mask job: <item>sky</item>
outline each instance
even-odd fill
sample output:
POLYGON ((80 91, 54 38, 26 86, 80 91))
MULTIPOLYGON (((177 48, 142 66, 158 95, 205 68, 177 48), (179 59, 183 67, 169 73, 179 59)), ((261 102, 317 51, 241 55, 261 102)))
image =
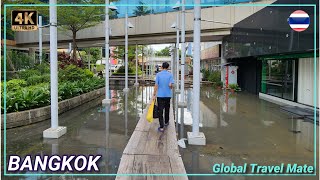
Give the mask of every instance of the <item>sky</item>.
POLYGON ((152 49, 153 49, 157 51, 164 49, 166 47, 172 45, 170 44, 156 44, 154 45, 150 45, 152 49))

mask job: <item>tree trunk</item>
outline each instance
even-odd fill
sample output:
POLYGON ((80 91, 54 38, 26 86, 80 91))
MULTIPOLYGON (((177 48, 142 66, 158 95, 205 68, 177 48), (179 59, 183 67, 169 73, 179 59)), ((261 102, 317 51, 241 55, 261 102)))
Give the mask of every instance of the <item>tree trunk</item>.
POLYGON ((77 32, 76 31, 72 31, 73 35, 73 52, 72 56, 73 60, 77 60, 77 54, 76 56, 77 51, 76 42, 76 34, 77 32))

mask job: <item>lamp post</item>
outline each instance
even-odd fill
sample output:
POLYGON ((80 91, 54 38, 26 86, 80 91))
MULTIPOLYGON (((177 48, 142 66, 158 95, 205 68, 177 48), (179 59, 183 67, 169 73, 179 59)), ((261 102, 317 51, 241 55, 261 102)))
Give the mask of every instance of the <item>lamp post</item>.
POLYGON ((136 68, 135 81, 134 86, 139 86, 138 79, 138 44, 136 44, 136 50, 135 51, 136 55, 135 53, 136 57, 136 68))
MULTIPOLYGON (((50 24, 44 25, 42 23, 42 16, 39 16, 38 25, 39 23, 39 35, 38 33, 39 37, 38 36, 39 40, 39 62, 41 65, 42 61, 43 47, 42 45, 44 44, 42 44, 43 40, 42 38, 43 34, 43 28, 48 27, 50 27, 50 24)), ((47 35, 51 35, 49 34, 44 34, 47 35)))
POLYGON ((46 138, 58 138, 66 133, 67 128, 65 127, 58 126, 58 73, 57 52, 57 11, 56 0, 51 0, 49 1, 50 7, 49 6, 50 26, 50 83, 51 105, 51 126, 50 128, 43 131, 43 137, 46 138))
POLYGON ((193 106, 192 117, 193 121, 192 132, 188 132, 187 134, 188 138, 188 142, 189 144, 198 145, 205 145, 206 143, 206 139, 204 135, 204 134, 199 132, 200 108, 200 55, 200 48, 201 26, 201 13, 200 0, 195 0, 194 13, 194 49, 193 70, 193 106))
POLYGON ((105 98, 102 102, 102 104, 107 105, 105 104, 110 104, 111 100, 109 97, 109 77, 110 75, 109 70, 110 72, 109 63, 109 38, 110 34, 109 21, 109 9, 112 10, 117 10, 117 8, 110 4, 109 6, 109 0, 105 0, 105 5, 106 3, 105 10, 105 26, 104 30, 105 34, 105 98))
POLYGON ((133 28, 134 26, 129 22, 128 21, 128 10, 126 10, 125 21, 125 89, 124 87, 123 92, 125 92, 125 93, 129 91, 128 84, 128 28, 133 28))
POLYGON ((180 29, 179 28, 180 12, 179 13, 180 6, 180 2, 178 1, 174 7, 171 7, 175 10, 178 10, 176 17, 176 23, 174 23, 171 27, 171 28, 175 28, 176 30, 176 74, 177 72, 176 77, 176 94, 179 94, 180 93, 179 88, 179 44, 180 46, 179 41, 180 32, 179 34, 180 29))
POLYGON ((41 65, 42 61, 42 16, 39 16, 39 24, 38 22, 39 26, 39 62, 41 65))
POLYGON ((185 73, 184 75, 185 67, 185 54, 186 50, 185 39, 185 0, 182 0, 182 10, 181 27, 181 45, 182 43, 181 52, 181 86, 180 91, 181 89, 180 101, 179 106, 182 107, 186 107, 186 105, 184 95, 184 81, 185 73))

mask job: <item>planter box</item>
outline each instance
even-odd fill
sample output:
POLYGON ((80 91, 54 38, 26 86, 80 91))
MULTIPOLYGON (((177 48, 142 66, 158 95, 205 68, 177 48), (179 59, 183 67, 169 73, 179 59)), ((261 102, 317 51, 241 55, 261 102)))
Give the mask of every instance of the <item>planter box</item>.
MULTIPOLYGON (((20 112, 15 112, 7 114, 6 115, 6 124, 7 128, 12 128, 26 125, 50 119, 51 115, 51 106, 47 106, 39 108, 24 111, 20 112)), ((58 103, 59 113, 60 114, 77 107, 88 102, 93 100, 103 95, 104 95, 105 89, 106 88, 101 88, 81 95, 73 98, 61 101, 58 103)), ((1 115, 2 118, 1 123, 3 129, 4 118, 4 114, 1 115)))

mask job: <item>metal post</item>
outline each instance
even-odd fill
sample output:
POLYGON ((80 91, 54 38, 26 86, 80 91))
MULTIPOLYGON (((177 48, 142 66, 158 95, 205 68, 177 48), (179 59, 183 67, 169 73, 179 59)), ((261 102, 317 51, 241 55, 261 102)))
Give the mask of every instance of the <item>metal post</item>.
POLYGON ((51 0, 49 1, 50 7, 49 6, 50 26, 50 83, 51 105, 51 128, 47 129, 48 130, 43 131, 43 137, 46 138, 58 138, 64 134, 66 133, 66 127, 59 127, 58 124, 58 73, 57 52, 57 11, 56 0, 51 0))
POLYGON ((193 123, 192 132, 187 132, 188 138, 188 142, 189 144, 198 145, 205 145, 206 143, 206 139, 204 133, 200 132, 199 131, 200 109, 200 56, 200 48, 201 26, 201 13, 200 0, 195 0, 194 11, 194 41, 193 39, 194 45, 194 49, 193 70, 193 108, 192 115, 193 123))
POLYGON ((185 62, 185 54, 186 50, 185 39, 185 0, 182 0, 182 9, 181 28, 181 42, 182 44, 181 49, 182 47, 181 54, 181 85, 180 104, 181 108, 180 119, 180 139, 184 138, 183 137, 184 132, 184 109, 186 106, 185 102, 184 89, 184 74, 185 68, 184 70, 185 62))
MULTIPOLYGON (((50 86, 51 92, 51 128, 58 128, 58 77, 57 72, 58 74, 57 54, 57 7, 55 6, 50 6, 49 11, 50 9, 50 74, 51 72, 50 78, 51 84, 50 82, 51 88, 50 86)), ((55 4, 56 4, 56 0, 50 0, 50 5, 55 4)))
POLYGON ((125 115, 125 135, 127 138, 128 134, 128 93, 124 93, 125 97, 125 113, 124 111, 125 115))
POLYGON ((142 79, 144 79, 144 46, 142 46, 142 79))
POLYGON ((184 96, 184 81, 185 59, 185 53, 186 49, 185 40, 185 0, 182 0, 182 7, 181 30, 181 41, 182 45, 181 54, 181 90, 180 101, 184 104, 185 101, 184 96))
POLYGON ((129 91, 128 84, 128 12, 126 12, 125 19, 125 88, 123 90, 124 92, 128 92, 129 91))
POLYGON ((42 61, 42 27, 43 29, 42 24, 42 16, 39 16, 39 24, 38 22, 39 26, 39 62, 41 65, 42 61))
MULTIPOLYGON (((70 54, 72 50, 72 43, 69 43, 68 55, 69 54, 70 54)), ((102 49, 102 48, 101 47, 101 49, 102 49)), ((101 53, 102 55, 102 52, 101 53)), ((101 58, 102 60, 102 57, 101 58)))
POLYGON ((138 44, 136 44, 136 51, 135 49, 136 57, 136 72, 135 77, 136 75, 135 80, 135 84, 133 85, 138 86, 139 85, 138 80, 138 44))
POLYGON ((193 70, 193 115, 192 113, 193 119, 193 125, 192 132, 195 137, 199 134, 199 129, 200 109, 200 103, 199 105, 200 97, 200 43, 201 23, 201 13, 200 0, 195 0, 195 5, 198 4, 200 5, 194 7, 194 49, 193 70))
POLYGON ((179 90, 179 18, 180 14, 181 13, 177 12, 177 18, 176 16, 177 21, 176 26, 176 37, 177 35, 176 40, 176 73, 177 71, 176 78, 176 93, 177 93, 181 92, 179 90))
POLYGON ((110 76, 109 70, 110 72, 109 63, 109 28, 109 0, 105 0, 105 5, 106 3, 105 10, 105 45, 105 98, 102 102, 102 104, 110 104, 111 102, 110 98, 109 97, 109 74, 110 76))
POLYGON ((90 62, 91 58, 90 60, 90 50, 89 48, 88 57, 88 68, 91 72, 91 67, 90 62))

